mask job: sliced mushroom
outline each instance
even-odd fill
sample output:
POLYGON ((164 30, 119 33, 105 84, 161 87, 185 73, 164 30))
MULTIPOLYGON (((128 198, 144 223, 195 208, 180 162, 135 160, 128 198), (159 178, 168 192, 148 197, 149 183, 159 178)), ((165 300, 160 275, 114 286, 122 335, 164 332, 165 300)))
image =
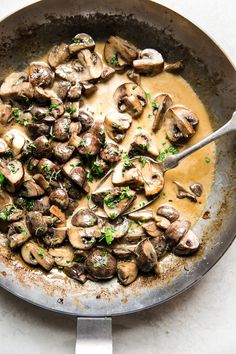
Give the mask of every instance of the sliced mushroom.
POLYGON ((46 245, 52 246, 56 246, 61 244, 65 239, 67 235, 67 228, 65 227, 52 227, 44 238, 44 241, 46 245))
POLYGON ((178 255, 189 255, 195 252, 196 252, 199 247, 199 240, 195 233, 191 230, 189 230, 181 239, 174 249, 174 253, 178 255))
POLYGON ((189 109, 181 105, 176 105, 169 108, 165 114, 165 123, 166 133, 169 140, 175 143, 182 143, 192 137, 195 133, 198 122, 199 121, 196 115, 189 109))
POLYGON ((142 84, 141 83, 141 81, 140 74, 135 72, 134 70, 128 70, 127 73, 127 77, 132 81, 138 85, 142 84))
POLYGON ((72 155, 75 149, 75 147, 66 143, 64 143, 54 142, 52 145, 52 152, 55 157, 56 158, 60 161, 58 162, 64 163, 68 161, 72 155))
POLYGON ((59 99, 63 100, 67 99, 66 98, 69 94, 71 86, 71 83, 65 80, 57 78, 54 82, 52 88, 52 89, 55 93, 59 99))
POLYGON ((96 214, 89 209, 85 208, 83 208, 74 214, 71 220, 72 225, 80 227, 91 227, 97 224, 98 220, 96 214))
POLYGON ((175 221, 179 218, 180 214, 179 213, 173 206, 166 204, 167 205, 162 205, 159 207, 158 208, 156 213, 164 217, 170 221, 171 223, 175 221))
POLYGON ((49 210, 51 214, 55 216, 59 221, 59 225, 62 226, 64 226, 66 222, 66 220, 65 213, 61 211, 62 210, 55 205, 52 205, 49 210))
POLYGON ((200 197, 201 196, 203 192, 203 188, 202 184, 198 183, 194 183, 189 186, 189 187, 192 192, 198 197, 200 197))
MULTIPOLYGON (((12 113, 12 109, 11 105, 7 104, 1 102, 1 99, 0 102, 0 124, 5 125, 9 123, 9 122, 12 118, 11 113, 12 113)), ((0 91, 1 93, 1 88, 0 91)))
POLYGON ((157 50, 148 48, 143 50, 139 53, 139 58, 133 61, 133 66, 135 70, 136 71, 142 74, 153 75, 155 75, 163 71, 164 65, 164 61, 162 56, 157 50))
POLYGON ((140 242, 139 243, 136 249, 137 261, 138 266, 140 270, 144 272, 148 272, 152 270, 153 268, 157 263, 157 255, 155 249, 149 239, 145 239, 140 242))
POLYGON ((50 206, 49 202, 49 198, 48 196, 44 196, 34 201, 32 208, 32 211, 38 211, 42 213, 43 214, 49 211, 50 206))
POLYGON ((9 148, 6 142, 4 142, 6 141, 0 138, 0 156, 5 155, 6 153, 9 149, 9 148))
POLYGON ((129 229, 130 225, 130 221, 125 217, 123 218, 119 218, 112 222, 113 223, 108 222, 105 224, 105 228, 102 231, 102 232, 108 228, 111 230, 112 236, 114 239, 118 239, 124 237, 127 233, 129 229))
POLYGON ((77 82, 77 83, 71 86, 68 91, 68 96, 67 94, 68 99, 73 100, 77 100, 81 97, 82 93, 82 87, 81 83, 77 82))
POLYGON ((51 188, 49 181, 45 179, 45 177, 41 174, 35 174, 33 177, 33 178, 38 185, 46 192, 50 192, 51 188))
POLYGON ((174 73, 178 73, 182 70, 184 66, 182 61, 178 61, 174 63, 165 63, 164 66, 164 70, 167 72, 174 73))
POLYGON ((91 167, 90 171, 92 175, 96 178, 100 178, 103 175, 108 172, 110 168, 110 164, 107 162, 103 160, 98 157, 97 157, 95 161, 93 161, 91 167))
POLYGON ((163 234, 158 237, 157 237, 150 239, 150 241, 152 244, 156 252, 157 256, 158 260, 159 259, 166 255, 166 254, 168 250, 168 245, 165 237, 163 234))
POLYGON ((7 163, 7 164, 2 160, 0 160, 0 171, 2 174, 6 179, 7 183, 6 187, 9 192, 13 193, 18 189, 22 182, 24 177, 24 170, 21 162, 17 160, 13 160, 7 163))
POLYGON ((55 263, 59 266, 69 266, 72 262, 74 258, 74 252, 72 247, 68 245, 64 246, 63 246, 55 248, 50 248, 48 252, 54 259, 55 263))
POLYGON ((143 167, 142 169, 142 173, 144 180, 144 189, 146 197, 152 197, 157 194, 161 192, 164 186, 164 178, 162 170, 156 165, 152 165, 148 160, 143 167))
POLYGON ((108 80, 115 74, 115 70, 113 68, 109 67, 104 67, 102 72, 101 74, 101 78, 103 81, 107 81, 108 80))
POLYGON ((129 214, 129 217, 131 220, 144 222, 149 221, 154 219, 154 217, 152 209, 144 209, 144 210, 133 212, 129 214))
POLYGON ((134 262, 127 261, 117 262, 117 275, 120 282, 124 285, 128 285, 135 281, 138 275, 138 268, 136 263, 134 262))
POLYGON ((96 241, 95 237, 93 236, 91 236, 89 228, 77 227, 73 226, 68 229, 68 237, 69 241, 74 248, 82 250, 88 250, 92 248, 96 241))
POLYGON ((31 235, 24 222, 17 222, 12 224, 11 224, 10 228, 9 226, 7 237, 9 241, 9 245, 11 249, 14 249, 23 245, 31 236, 31 235))
POLYGON ((70 54, 68 45, 64 43, 59 44, 61 45, 57 45, 53 46, 49 52, 48 57, 48 62, 51 67, 55 68, 59 65, 65 62, 68 58, 70 54))
POLYGON ((76 53, 83 49, 88 49, 93 50, 95 46, 95 43, 92 37, 89 35, 85 33, 80 33, 73 37, 72 42, 69 46, 70 53, 76 53))
POLYGON ((94 123, 89 130, 89 132, 97 137, 100 143, 101 144, 105 144, 106 139, 105 132, 104 124, 103 120, 102 120, 98 118, 94 123))
POLYGON ((40 137, 41 136, 45 136, 49 134, 50 130, 50 126, 44 123, 29 123, 27 126, 27 130, 28 134, 34 138, 40 137))
POLYGON ((32 155, 37 158, 48 157, 52 156, 51 155, 51 145, 50 140, 45 136, 43 135, 35 139, 33 147, 31 150, 32 150, 32 155))
POLYGON ((28 76, 26 72, 13 72, 13 73, 6 77, 0 89, 0 96, 4 98, 18 98, 24 100, 30 98, 32 98, 34 94, 34 90, 33 87, 30 82, 26 81, 28 80, 28 76))
POLYGON ((144 185, 144 180, 141 172, 139 168, 135 167, 134 163, 130 168, 126 168, 125 162, 121 162, 115 167, 113 172, 112 175, 112 184, 116 186, 130 186, 134 189, 138 189, 144 185))
POLYGON ((78 152, 82 155, 91 155, 89 156, 97 155, 100 149, 101 144, 97 136, 89 132, 83 135, 82 139, 79 144, 78 148, 78 152))
POLYGON ((86 259, 85 263, 85 267, 89 274, 90 274, 96 279, 108 279, 112 278, 115 274, 117 269, 116 268, 117 264, 116 260, 111 253, 104 249, 95 249, 90 253, 86 259))
POLYGON ((42 196, 45 192, 34 180, 28 180, 24 182, 21 187, 20 194, 21 196, 29 198, 42 196))
POLYGON ((105 213, 107 214, 109 218, 114 219, 115 219, 120 215, 127 210, 136 198, 136 193, 127 187, 120 188, 116 187, 118 188, 113 188, 113 190, 111 191, 105 196, 103 205, 105 213))
POLYGON ((46 180, 50 181, 55 180, 59 177, 61 171, 58 165, 57 165, 50 160, 46 158, 42 158, 39 162, 37 166, 39 172, 44 176, 46 180))
POLYGON ((106 146, 100 149, 100 155, 101 157, 104 161, 112 163, 117 162, 121 159, 121 152, 118 145, 114 143, 107 143, 106 146))
MULTIPOLYGON (((0 213, 0 217, 1 223, 5 222, 9 223, 10 222, 14 222, 19 220, 23 218, 24 214, 24 213, 22 210, 18 209, 12 204, 7 204, 9 205, 5 205, 2 209, 1 207, 0 213)), ((0 226, 2 226, 1 224, 0 226)))
POLYGON ((62 188, 57 188, 52 192, 51 193, 49 197, 51 203, 54 204, 63 210, 67 208, 69 204, 69 199, 68 194, 66 190, 62 188))
POLYGON ((51 85, 54 79, 54 73, 48 65, 44 62, 34 62, 30 64, 29 69, 29 81, 32 85, 33 87, 36 86, 47 87, 51 85))
POLYGON ((170 227, 171 222, 166 218, 162 216, 156 215, 155 217, 155 221, 159 229, 164 230, 168 229, 169 225, 170 227))
POLYGON ((104 120, 106 131, 109 137, 118 143, 122 142, 125 136, 126 132, 129 128, 132 122, 132 117, 128 114, 116 112, 110 112, 105 116, 105 120, 104 120))
POLYGON ((83 284, 86 282, 87 278, 87 277, 85 274, 85 272, 84 265, 80 263, 75 263, 71 266, 68 266, 64 267, 64 273, 69 277, 77 281, 78 281, 83 284))
POLYGON ((138 152, 142 155, 150 156, 155 158, 158 156, 159 152, 157 147, 154 143, 148 132, 145 130, 142 129, 138 131, 133 140, 130 147, 130 151, 133 151, 138 152))
POLYGON ((142 224, 143 229, 144 229, 149 236, 154 237, 160 237, 162 233, 160 229, 157 225, 155 221, 148 221, 150 222, 146 222, 142 224))
POLYGON ((189 221, 183 220, 177 220, 172 223, 165 232, 165 235, 167 239, 176 243, 187 233, 191 225, 189 221))
POLYGON ((140 225, 136 223, 132 223, 129 229, 127 234, 124 236, 124 240, 128 242, 135 243, 145 237, 146 237, 145 231, 144 230, 141 225, 140 225))
POLYGON ((114 99, 118 109, 121 113, 127 113, 131 115, 131 116, 135 118, 141 115, 145 106, 147 105, 146 95, 143 89, 139 86, 131 82, 129 82, 121 85, 117 88, 114 94, 114 99))
POLYGON ((187 198, 191 201, 193 202, 197 202, 197 200, 196 195, 189 190, 185 189, 179 182, 175 181, 173 181, 174 185, 175 183, 177 187, 177 198, 181 199, 186 198, 187 198))
POLYGON ((67 141, 69 139, 70 131, 70 126, 71 120, 67 118, 62 117, 62 118, 57 119, 54 125, 54 127, 53 132, 55 136, 55 140, 57 140, 61 142, 67 141))
POLYGON ((165 93, 161 93, 156 96, 155 97, 152 102, 153 112, 154 119, 153 121, 152 130, 155 132, 159 129, 165 113, 170 107, 173 103, 172 98, 169 94, 165 93))
POLYGON ((81 81, 82 88, 82 92, 85 97, 89 97, 90 96, 97 90, 97 86, 93 83, 88 81, 81 81))
POLYGON ((136 246, 137 245, 132 245, 124 243, 125 244, 120 244, 120 243, 118 244, 113 244, 112 247, 112 252, 115 256, 116 258, 123 259, 129 258, 134 253, 136 246))
POLYGON ((139 50, 131 43, 124 39, 118 36, 110 36, 106 42, 105 44, 104 51, 104 56, 106 61, 108 65, 113 67, 116 70, 120 70, 122 69, 129 64, 131 64, 133 60, 137 58, 139 50))
POLYGON ((21 253, 23 260, 27 263, 31 265, 36 265, 38 264, 42 266, 45 270, 49 271, 54 265, 54 261, 53 257, 48 254, 47 250, 41 247, 34 242, 33 241, 29 241, 23 245, 21 249, 21 253))
POLYGON ((25 138, 25 137, 20 131, 16 129, 11 129, 13 130, 8 131, 3 137, 9 148, 11 148, 12 151, 14 156, 16 156, 21 153, 22 150, 25 144, 26 139, 25 138))
POLYGON ((45 235, 46 234, 48 229, 47 224, 42 214, 43 213, 41 213, 37 211, 30 211, 32 212, 28 212, 26 216, 26 222, 29 232, 37 237, 41 237, 45 235))
POLYGON ((82 127, 81 132, 83 132, 89 129, 90 129, 94 122, 94 120, 92 116, 86 112, 84 111, 79 111, 78 119, 81 124, 82 127))

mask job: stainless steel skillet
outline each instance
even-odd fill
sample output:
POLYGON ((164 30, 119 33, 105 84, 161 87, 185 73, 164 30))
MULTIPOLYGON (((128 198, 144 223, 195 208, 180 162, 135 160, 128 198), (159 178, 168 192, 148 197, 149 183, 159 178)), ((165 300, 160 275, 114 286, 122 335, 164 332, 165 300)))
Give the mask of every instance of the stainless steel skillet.
MULTIPOLYGON (((46 0, 30 6, 12 15, 0 23, 0 73, 2 78, 8 70, 23 67, 33 57, 46 52, 53 43, 71 38, 74 33, 81 31, 91 33, 96 38, 106 38, 108 34, 117 33, 133 41, 142 47, 150 46, 159 49, 169 61, 183 59, 186 65, 183 75, 192 85, 206 106, 212 118, 212 122, 215 128, 223 125, 231 115, 235 107, 236 85, 235 69, 223 53, 210 38, 184 18, 158 4, 143 0, 119 1, 110 0, 104 1, 46 0)), ((88 283, 82 286, 70 280, 63 281, 61 273, 56 273, 48 277, 40 271, 27 269, 13 257, 9 255, 1 239, 0 256, 0 284, 9 291, 28 301, 51 310, 86 317, 102 317, 128 313, 144 309, 166 301, 190 287, 208 271, 224 253, 234 238, 236 231, 236 221, 234 208, 236 197, 235 162, 236 158, 235 135, 233 134, 217 142, 217 162, 215 182, 205 209, 210 211, 210 219, 200 219, 194 229, 203 237, 203 245, 199 255, 171 264, 164 279, 141 278, 134 284, 125 289, 114 280, 108 283, 88 283)), ((99 340, 103 337, 100 333, 99 340)), ((99 325, 100 329, 105 328, 99 325)))

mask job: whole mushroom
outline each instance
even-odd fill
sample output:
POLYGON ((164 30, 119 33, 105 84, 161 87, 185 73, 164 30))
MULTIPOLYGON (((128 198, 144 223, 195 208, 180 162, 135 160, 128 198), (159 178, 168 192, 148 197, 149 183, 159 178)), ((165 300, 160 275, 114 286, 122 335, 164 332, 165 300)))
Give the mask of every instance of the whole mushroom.
POLYGON ((85 261, 85 267, 88 273, 92 275, 95 279, 108 279, 112 278, 115 274, 117 269, 117 264, 116 260, 112 254, 106 250, 104 249, 94 249, 88 256, 85 261))

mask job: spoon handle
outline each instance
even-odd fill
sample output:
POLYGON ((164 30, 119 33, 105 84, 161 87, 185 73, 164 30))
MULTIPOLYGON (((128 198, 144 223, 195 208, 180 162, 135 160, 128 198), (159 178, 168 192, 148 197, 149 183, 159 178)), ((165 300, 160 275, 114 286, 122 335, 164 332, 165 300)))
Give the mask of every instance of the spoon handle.
POLYGON ((164 171, 177 167, 180 161, 206 145, 219 138, 226 134, 231 132, 236 131, 236 111, 235 111, 232 116, 230 120, 223 126, 205 138, 194 145, 179 153, 175 155, 172 155, 168 157, 163 161, 163 165, 164 171))

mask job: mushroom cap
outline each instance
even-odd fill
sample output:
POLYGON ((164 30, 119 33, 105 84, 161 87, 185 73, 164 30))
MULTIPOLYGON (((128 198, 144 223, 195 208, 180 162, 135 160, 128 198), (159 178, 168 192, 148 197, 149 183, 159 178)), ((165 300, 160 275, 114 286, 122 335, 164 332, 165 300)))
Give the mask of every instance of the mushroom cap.
POLYGON ((133 61, 133 66, 135 70, 136 71, 143 74, 154 75, 155 75, 163 71, 164 65, 164 61, 162 56, 157 50, 149 48, 142 50, 139 54, 139 58, 133 61))
POLYGON ((114 143, 107 143, 106 146, 101 148, 100 151, 100 156, 104 161, 114 163, 114 162, 118 162, 121 158, 121 152, 118 145, 114 143))
POLYGON ((162 216, 168 219, 171 223, 175 221, 179 218, 180 215, 178 211, 171 205, 166 204, 159 206, 156 212, 157 214, 162 216))
POLYGON ((165 232, 165 234, 166 238, 176 243, 187 233, 191 225, 189 221, 183 220, 176 220, 169 226, 165 232))
POLYGON ((95 239, 95 235, 96 237, 101 234, 97 227, 96 228, 92 227, 87 228, 81 227, 77 227, 73 226, 68 229, 68 237, 69 241, 74 248, 82 250, 88 250, 92 248, 96 241, 95 239))
POLYGON ((117 275, 119 280, 122 284, 126 286, 130 284, 135 281, 138 275, 138 268, 136 263, 135 262, 127 261, 121 261, 117 263, 117 275))
POLYGON ((145 239, 141 241, 136 248, 137 262, 139 269, 144 272, 148 272, 156 265, 157 261, 157 257, 155 249, 149 239, 145 239))
POLYGON ((50 66, 54 68, 61 64, 67 60, 69 56, 69 48, 67 44, 63 43, 59 44, 61 45, 56 45, 52 47, 48 54, 48 62, 50 66))
POLYGON ((31 265, 35 265, 40 264, 45 270, 50 271, 54 264, 54 259, 48 254, 47 250, 39 246, 39 245, 32 241, 29 241, 23 245, 21 249, 21 255, 25 262, 31 265))
POLYGON ((106 250, 104 249, 95 249, 89 254, 85 261, 85 267, 88 273, 92 275, 95 279, 109 279, 113 277, 115 275, 117 268, 116 269, 117 264, 116 260, 112 254, 106 250))
POLYGON ((44 62, 34 62, 30 64, 29 69, 29 82, 31 83, 33 87, 37 86, 46 87, 50 86, 53 83, 54 79, 54 72, 53 72, 48 64, 44 62))
POLYGON ((126 131, 128 130, 131 125, 132 121, 132 117, 129 114, 116 112, 114 112, 116 111, 108 113, 105 117, 105 121, 104 119, 105 127, 106 131, 109 137, 118 143, 122 142, 125 136, 126 131))
POLYGON ((73 261, 74 257, 74 252, 73 248, 69 245, 65 245, 67 246, 63 246, 55 248, 50 248, 48 252, 54 259, 55 263, 59 266, 67 266, 73 261))
POLYGON ((80 227, 90 227, 96 225, 98 221, 96 214, 89 209, 87 208, 82 208, 73 215, 71 221, 72 225, 80 227))
POLYGON ((14 193, 20 186, 23 180, 24 176, 24 169, 21 162, 17 160, 13 160, 7 163, 7 165, 2 159, 0 162, 0 171, 2 174, 6 179, 7 183, 6 187, 9 192, 14 193))
POLYGON ((195 233, 191 230, 189 230, 180 240, 179 242, 174 249, 174 253, 178 255, 189 255, 195 252, 196 252, 199 247, 199 240, 195 233))
POLYGON ((131 115, 133 117, 137 117, 141 115, 144 107, 147 103, 146 95, 144 90, 139 86, 138 85, 131 82, 127 82, 119 86, 116 90, 113 97, 118 109, 121 113, 127 113, 131 115))
POLYGON ((69 49, 70 53, 76 53, 83 49, 88 49, 93 50, 95 46, 95 43, 92 37, 89 35, 85 33, 80 33, 73 37, 72 42, 69 46, 69 49))
POLYGON ((153 100, 152 102, 153 108, 153 112, 154 118, 153 122, 152 129, 154 132, 158 130, 159 129, 165 113, 172 105, 173 103, 172 96, 167 93, 161 93, 157 95, 156 95, 153 100))

